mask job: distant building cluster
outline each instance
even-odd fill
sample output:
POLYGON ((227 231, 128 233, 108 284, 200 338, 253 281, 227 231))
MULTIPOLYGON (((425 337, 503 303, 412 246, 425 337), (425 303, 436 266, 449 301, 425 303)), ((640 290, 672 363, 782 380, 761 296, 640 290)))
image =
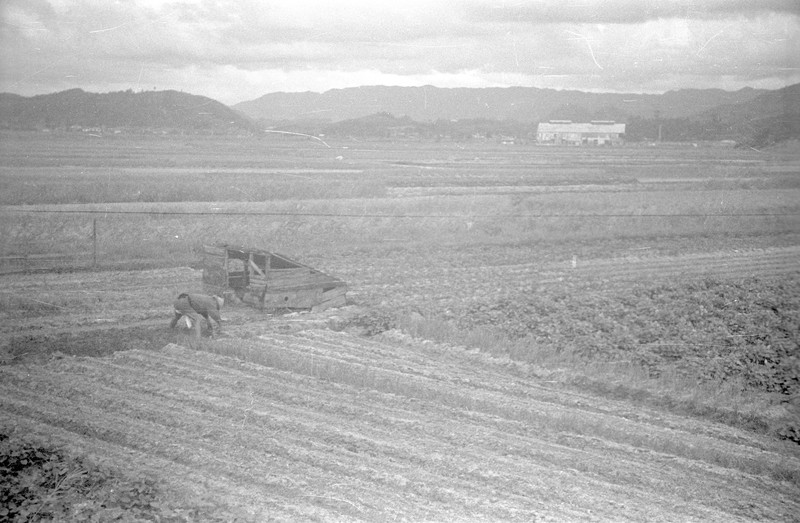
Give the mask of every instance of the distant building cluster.
POLYGON ((623 144, 626 124, 605 120, 597 120, 586 123, 576 123, 569 120, 550 120, 552 121, 539 123, 537 130, 537 143, 542 144, 565 145, 616 145, 623 144))
POLYGON ((57 133, 66 132, 108 136, 109 135, 188 135, 229 135, 250 136, 254 133, 245 129, 236 128, 232 126, 226 129, 222 128, 210 128, 206 129, 171 127, 127 127, 97 126, 84 126, 75 124, 66 126, 40 127, 36 129, 42 132, 49 133, 57 133))

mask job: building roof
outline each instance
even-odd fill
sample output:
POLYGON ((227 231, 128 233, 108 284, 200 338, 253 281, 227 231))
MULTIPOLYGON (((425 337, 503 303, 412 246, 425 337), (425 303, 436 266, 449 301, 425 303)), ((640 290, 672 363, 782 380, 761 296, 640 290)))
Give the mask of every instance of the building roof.
POLYGON ((284 255, 263 249, 245 246, 222 243, 217 243, 215 246, 219 248, 244 254, 248 254, 250 253, 262 255, 268 257, 272 257, 277 258, 288 264, 300 267, 312 269, 312 268, 288 257, 284 255))
POLYGON ((581 123, 577 123, 561 121, 539 122, 537 131, 540 133, 613 133, 624 134, 626 124, 622 123, 617 123, 605 121, 599 122, 581 123))

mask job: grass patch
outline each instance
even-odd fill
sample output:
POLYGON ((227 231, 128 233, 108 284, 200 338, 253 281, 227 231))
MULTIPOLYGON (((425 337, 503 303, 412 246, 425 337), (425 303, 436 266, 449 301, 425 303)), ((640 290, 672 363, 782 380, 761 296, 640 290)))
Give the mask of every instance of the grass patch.
POLYGON ((257 202, 296 199, 376 198, 387 196, 386 181, 363 176, 343 169, 325 169, 321 175, 313 169, 296 171, 292 169, 256 169, 246 172, 234 169, 189 169, 161 172, 145 169, 83 168, 65 167, 55 168, 0 169, 6 189, 0 196, 0 205, 93 204, 110 203, 205 202, 257 202))
MULTIPOLYGON (((199 263, 198 245, 219 242, 262 247, 296 256, 340 256, 351 251, 385 249, 387 245, 406 250, 477 245, 530 244, 535 251, 569 243, 580 244, 579 257, 588 256, 587 250, 622 242, 663 242, 679 237, 682 244, 707 242, 710 237, 719 243, 740 243, 740 237, 749 242, 795 235, 800 227, 799 216, 706 216, 701 213, 715 211, 701 198, 690 198, 683 192, 663 193, 669 197, 662 202, 655 193, 610 193, 604 196, 602 208, 592 199, 599 194, 545 194, 519 200, 507 195, 484 195, 398 198, 358 197, 338 198, 310 192, 296 182, 301 197, 258 202, 234 201, 149 203, 145 202, 19 207, 0 209, 0 257, 60 254, 65 259, 20 261, 0 258, 0 271, 13 272, 28 269, 92 267, 96 259, 96 268, 143 268, 184 266, 199 263), (640 216, 644 213, 677 213, 673 216, 640 216), (131 212, 143 214, 113 214, 117 212, 131 212)), ((769 191, 756 191, 735 197, 741 213, 785 210, 788 193, 779 196, 769 191)))
POLYGON ((208 507, 201 504, 185 505, 179 502, 160 483, 142 475, 135 475, 97 464, 85 458, 47 444, 34 442, 0 432, 0 519, 8 521, 229 521, 236 516, 220 507, 208 507))
POLYGON ((7 291, 0 291, 0 313, 12 318, 25 318, 39 316, 51 316, 55 314, 69 313, 72 309, 72 305, 67 297, 59 296, 41 296, 36 298, 28 296, 15 294, 7 291))
POLYGON ((560 372, 564 383, 608 397, 648 406, 667 409, 671 412, 717 421, 733 426, 793 441, 794 427, 800 426, 800 418, 790 410, 780 406, 788 399, 784 394, 757 389, 741 373, 710 379, 699 373, 693 374, 678 364, 664 363, 656 375, 648 367, 618 353, 619 360, 592 357, 578 351, 549 344, 541 345, 534 337, 512 338, 500 328, 483 325, 470 329, 451 321, 424 317, 416 313, 400 317, 396 322, 398 328, 415 338, 430 340, 451 345, 477 348, 489 354, 560 372))
POLYGON ((580 161, 564 161, 562 150, 532 147, 522 156, 518 150, 471 143, 471 150, 455 152, 446 144, 339 143, 329 149, 319 144, 264 139, 137 137, 91 141, 82 136, 4 133, 0 146, 6 162, 0 168, 0 205, 9 206, 0 216, 0 256, 43 253, 92 253, 92 219, 98 218, 98 263, 104 267, 186 264, 197 242, 222 242, 261 245, 269 238, 269 247, 282 252, 316 252, 396 241, 415 246, 468 243, 606 241, 630 238, 736 236, 793 234, 800 226, 797 214, 800 188, 786 185, 785 160, 764 158, 727 150, 641 149, 612 148, 580 151, 580 161), (23 205, 34 206, 23 210, 182 212, 271 212, 272 216, 179 215, 167 216, 40 214, 22 214, 23 205), (437 196, 391 197, 398 189, 443 187, 437 196), (718 188, 718 183, 742 180, 754 182, 718 188), (649 177, 660 183, 637 182, 649 177), (511 187, 509 194, 492 190, 511 187), (461 192, 447 193, 448 187, 459 188, 461 192))

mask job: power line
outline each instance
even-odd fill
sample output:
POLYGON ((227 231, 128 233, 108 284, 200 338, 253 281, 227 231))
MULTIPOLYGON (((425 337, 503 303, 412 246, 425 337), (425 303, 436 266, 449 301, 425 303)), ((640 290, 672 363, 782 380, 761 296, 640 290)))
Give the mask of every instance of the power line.
POLYGON ((26 209, 7 209, 0 209, 0 213, 66 214, 168 216, 261 216, 294 217, 355 218, 388 218, 405 219, 428 218, 580 218, 673 218, 677 217, 690 218, 737 217, 783 217, 800 216, 800 212, 776 213, 659 213, 637 214, 602 213, 551 213, 529 214, 483 214, 473 213, 451 214, 397 214, 375 213, 335 213, 313 212, 302 213, 294 212, 262 211, 154 211, 118 210, 60 210, 26 209))

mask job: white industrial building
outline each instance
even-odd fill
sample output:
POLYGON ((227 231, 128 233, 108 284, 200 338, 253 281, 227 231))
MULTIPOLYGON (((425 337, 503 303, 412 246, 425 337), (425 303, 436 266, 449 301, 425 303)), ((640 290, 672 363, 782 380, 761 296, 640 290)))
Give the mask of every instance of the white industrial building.
POLYGON ((577 123, 567 120, 550 120, 552 121, 539 123, 537 130, 537 142, 541 144, 568 145, 614 145, 624 143, 625 124, 612 121, 600 120, 587 123, 577 123))

